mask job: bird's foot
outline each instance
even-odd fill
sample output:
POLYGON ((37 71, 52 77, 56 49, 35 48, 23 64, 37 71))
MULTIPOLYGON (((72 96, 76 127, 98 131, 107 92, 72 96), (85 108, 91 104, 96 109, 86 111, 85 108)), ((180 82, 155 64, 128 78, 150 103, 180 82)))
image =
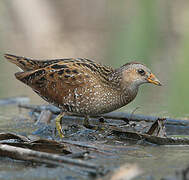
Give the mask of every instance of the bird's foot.
POLYGON ((59 114, 56 118, 56 128, 58 132, 59 137, 61 138, 65 137, 64 136, 61 125, 61 120, 64 115, 64 113, 59 114))
POLYGON ((104 118, 100 118, 99 120, 99 124, 97 126, 93 125, 92 126, 89 122, 89 118, 87 115, 84 120, 83 126, 89 129, 103 131, 105 130, 104 122, 104 118))

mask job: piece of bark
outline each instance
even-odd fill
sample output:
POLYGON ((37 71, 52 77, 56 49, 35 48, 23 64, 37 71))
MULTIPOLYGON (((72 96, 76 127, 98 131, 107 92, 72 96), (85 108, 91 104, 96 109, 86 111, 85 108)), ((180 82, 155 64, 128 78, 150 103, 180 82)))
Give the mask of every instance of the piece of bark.
POLYGON ((20 135, 19 135, 12 133, 0 133, 0 141, 3 140, 8 140, 12 139, 17 140, 21 142, 30 142, 30 141, 27 137, 20 135))
POLYGON ((152 135, 159 137, 168 137, 166 136, 165 123, 166 119, 164 118, 160 119, 159 117, 151 126, 147 133, 145 134, 152 135))

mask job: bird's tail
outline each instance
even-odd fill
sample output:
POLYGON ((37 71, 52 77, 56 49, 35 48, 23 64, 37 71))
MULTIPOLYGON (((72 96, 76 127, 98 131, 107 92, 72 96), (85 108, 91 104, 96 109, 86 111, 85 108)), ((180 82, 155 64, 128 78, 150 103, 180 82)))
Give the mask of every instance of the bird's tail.
POLYGON ((19 56, 9 54, 5 54, 4 57, 9 61, 12 63, 16 64, 16 65, 24 71, 28 71, 36 69, 37 63, 34 62, 36 61, 28 58, 27 58, 19 56))

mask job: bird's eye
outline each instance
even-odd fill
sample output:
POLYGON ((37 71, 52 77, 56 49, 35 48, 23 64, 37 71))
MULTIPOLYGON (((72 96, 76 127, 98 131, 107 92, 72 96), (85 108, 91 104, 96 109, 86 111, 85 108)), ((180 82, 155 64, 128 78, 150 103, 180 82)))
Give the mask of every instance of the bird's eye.
POLYGON ((139 69, 138 72, 141 76, 144 76, 145 75, 145 71, 143 69, 139 69))

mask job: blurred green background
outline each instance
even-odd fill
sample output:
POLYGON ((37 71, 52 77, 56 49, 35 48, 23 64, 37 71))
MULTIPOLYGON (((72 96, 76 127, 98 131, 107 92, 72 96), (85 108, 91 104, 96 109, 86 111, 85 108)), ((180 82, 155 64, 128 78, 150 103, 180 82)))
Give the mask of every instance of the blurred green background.
POLYGON ((95 60, 99 62, 117 67, 129 61, 135 60, 146 64, 161 81, 164 86, 158 87, 151 85, 146 85, 140 88, 140 92, 134 102, 121 109, 123 111, 132 112, 136 107, 140 107, 136 113, 165 116, 189 118, 189 10, 189 1, 165 0, 98 0, 93 1, 85 0, 29 0, 25 1, 21 0, 0 0, 0 98, 24 95, 31 97, 32 103, 39 104, 47 104, 28 87, 15 79, 14 73, 18 71, 16 66, 8 62, 3 58, 3 54, 8 52, 13 54, 41 59, 49 58, 48 59, 64 57, 85 57, 95 60))

